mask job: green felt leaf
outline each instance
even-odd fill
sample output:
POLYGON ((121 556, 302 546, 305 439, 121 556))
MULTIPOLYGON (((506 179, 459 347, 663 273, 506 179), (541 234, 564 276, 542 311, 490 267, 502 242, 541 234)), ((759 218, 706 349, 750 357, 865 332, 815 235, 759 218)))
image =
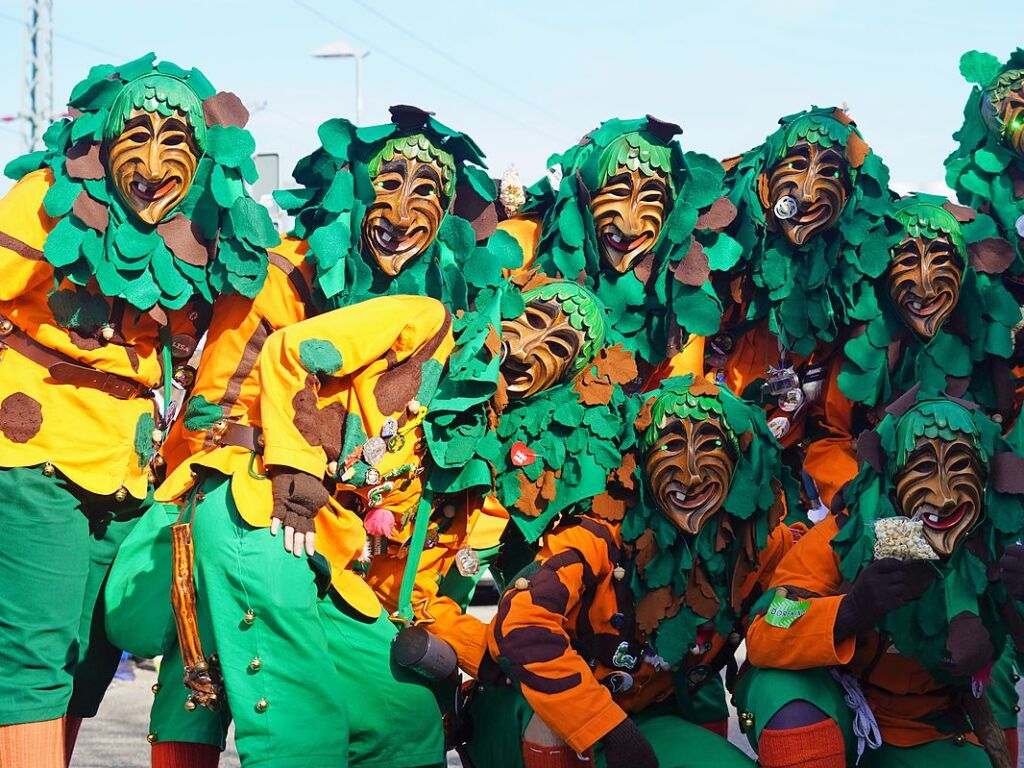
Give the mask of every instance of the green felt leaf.
POLYGON ((56 267, 61 267, 71 264, 78 258, 83 236, 85 232, 85 228, 72 218, 65 218, 60 220, 47 237, 43 249, 44 256, 49 263, 56 267))
POLYGON ((233 126, 214 126, 209 129, 207 137, 207 152, 217 163, 232 168, 239 168, 255 151, 255 142, 251 134, 243 129, 233 126))
POLYGON ((997 76, 1002 65, 998 58, 988 53, 973 50, 963 54, 960 60, 959 67, 960 74, 969 82, 984 86, 997 76))
POLYGON ((317 376, 326 375, 335 375, 342 370, 343 363, 342 354, 332 342, 326 339, 315 338, 303 340, 299 345, 299 357, 301 365, 310 373, 317 376))
POLYGON ((324 196, 321 204, 325 210, 335 214, 351 209, 354 197, 354 180, 350 172, 339 172, 333 179, 324 196))
POLYGON ((243 238, 254 245, 270 248, 279 244, 280 239, 266 209, 257 203, 250 197, 237 197, 229 212, 231 222, 236 236, 243 238))

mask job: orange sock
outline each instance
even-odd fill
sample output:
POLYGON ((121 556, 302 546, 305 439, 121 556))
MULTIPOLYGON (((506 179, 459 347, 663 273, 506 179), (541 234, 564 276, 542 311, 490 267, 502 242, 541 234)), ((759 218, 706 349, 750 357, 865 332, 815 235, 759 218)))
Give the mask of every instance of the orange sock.
POLYGON ((63 717, 46 721, 0 726, 0 766, 7 768, 64 768, 64 724, 63 717))
POLYGON ((158 742, 152 745, 151 758, 151 768, 217 768, 219 763, 220 751, 218 747, 212 745, 182 742, 158 742))
POLYGON ((701 727, 724 738, 728 738, 728 719, 723 719, 723 720, 700 723, 701 727))
POLYGON ((1017 766, 1018 762, 1018 755, 1019 745, 1018 732, 1017 728, 1008 728, 1004 730, 1006 737, 1007 744, 1012 764, 1017 766))
POLYGON ((838 725, 830 718, 817 723, 789 729, 763 729, 760 736, 758 753, 760 764, 763 768, 845 768, 845 747, 842 733, 838 725))
POLYGON ((589 750, 584 756, 579 756, 568 745, 550 746, 543 746, 524 741, 523 746, 524 768, 585 768, 594 766, 593 759, 589 750))

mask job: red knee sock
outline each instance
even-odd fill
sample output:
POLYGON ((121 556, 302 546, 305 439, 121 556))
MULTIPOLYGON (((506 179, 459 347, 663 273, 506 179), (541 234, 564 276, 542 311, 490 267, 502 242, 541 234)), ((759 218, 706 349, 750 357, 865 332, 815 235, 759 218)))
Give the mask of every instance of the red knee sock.
POLYGON ((1018 753, 1019 747, 1018 732, 1017 728, 1008 728, 1004 730, 1012 765, 1018 765, 1018 753))
POLYGON ((762 768, 845 768, 845 748, 842 733, 838 725, 830 718, 817 723, 789 729, 763 729, 759 741, 759 761, 762 768))
POLYGON ((159 742, 152 745, 151 760, 152 768, 217 768, 219 762, 220 750, 212 745, 181 742, 159 742))
POLYGON ((577 755, 568 745, 548 746, 543 746, 523 741, 524 768, 589 768, 594 765, 590 750, 582 756, 577 755))
POLYGON ((703 728, 724 738, 728 738, 728 720, 726 719, 717 721, 713 721, 700 724, 703 728))

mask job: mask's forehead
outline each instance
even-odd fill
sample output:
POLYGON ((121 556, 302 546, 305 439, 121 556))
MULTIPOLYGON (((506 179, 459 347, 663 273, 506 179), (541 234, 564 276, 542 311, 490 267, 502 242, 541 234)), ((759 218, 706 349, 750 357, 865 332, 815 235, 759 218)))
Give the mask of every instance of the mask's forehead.
POLYGON ((154 73, 137 78, 124 86, 113 103, 104 126, 104 137, 108 142, 119 136, 132 114, 140 110, 149 113, 168 117, 175 114, 183 115, 188 126, 192 131, 195 144, 202 152, 205 148, 207 128, 200 99, 193 89, 183 80, 163 73, 154 73))
POLYGON ((415 160, 438 167, 441 171, 442 183, 446 195, 450 197, 454 192, 456 169, 453 155, 438 147, 425 133, 417 133, 389 139, 370 161, 369 172, 372 177, 378 175, 382 165, 397 158, 403 158, 410 161, 415 160))

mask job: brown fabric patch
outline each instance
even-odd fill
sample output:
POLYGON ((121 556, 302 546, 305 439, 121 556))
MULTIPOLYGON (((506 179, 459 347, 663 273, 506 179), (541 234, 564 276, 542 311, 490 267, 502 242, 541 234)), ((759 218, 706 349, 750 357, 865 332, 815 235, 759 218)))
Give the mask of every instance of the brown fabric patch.
POLYGON ((973 208, 957 204, 947 200, 942 204, 942 208, 948 212, 960 223, 968 223, 975 220, 977 213, 973 208))
POLYGON ((307 306, 312 306, 313 302, 311 288, 305 277, 299 269, 287 259, 279 254, 269 251, 267 255, 269 264, 277 268, 283 273, 302 302, 307 306))
POLYGON ((100 233, 105 233, 109 222, 109 213, 107 207, 93 199, 86 191, 82 190, 76 198, 73 204, 72 213, 86 226, 100 233))
POLYGON ((65 170, 71 178, 80 179, 96 180, 104 178, 106 170, 100 158, 101 146, 99 142, 80 142, 67 150, 65 162, 65 170))
POLYGON ((673 273, 674 278, 685 285, 699 287, 707 280, 710 274, 709 260, 700 243, 692 237, 690 247, 686 255, 679 263, 673 273))
POLYGON ((854 124, 848 113, 839 108, 835 108, 832 114, 832 118, 844 125, 849 126, 854 124))
POLYGON ((1012 183, 1014 197, 1018 200, 1024 198, 1024 171, 1019 170, 1014 166, 1012 165, 1007 168, 1007 171, 1012 183))
POLYGON ((588 405, 598 405, 608 403, 614 390, 614 384, 624 385, 634 380, 638 374, 635 359, 620 343, 599 351, 592 364, 578 379, 575 385, 581 403, 588 405))
POLYGON ((692 567, 685 595, 685 602, 696 614, 704 618, 712 618, 717 612, 720 605, 718 598, 715 594, 711 584, 707 577, 701 564, 698 562, 692 567))
POLYGON ((860 168, 870 151, 870 149, 866 142, 855 132, 851 132, 847 138, 846 149, 846 158, 852 168, 860 168))
POLYGON ((381 414, 388 415, 404 410, 409 402, 415 398, 421 384, 423 364, 433 356, 452 325, 452 314, 446 310, 444 322, 433 337, 418 350, 401 363, 390 365, 388 370, 381 374, 374 387, 373 394, 381 414))
POLYGON ((616 522, 621 521, 624 517, 626 509, 626 503, 606 492, 594 497, 592 501, 592 510, 595 515, 610 522, 616 522))
POLYGON ((515 504, 516 509, 525 515, 532 517, 539 516, 546 508, 548 503, 554 498, 556 490, 555 481, 558 475, 549 469, 544 469, 537 481, 531 481, 524 473, 520 473, 519 479, 520 487, 520 497, 515 504))
POLYGON ((169 220, 158 225, 157 230, 167 247, 176 258, 190 265, 200 267, 206 266, 210 259, 210 252, 209 243, 203 239, 201 231, 197 223, 191 221, 183 214, 178 214, 169 220))
POLYGON ((653 399, 649 399, 642 405, 634 422, 635 428, 639 431, 644 431, 652 424, 652 418, 651 407, 653 403, 653 399))
POLYGON ((647 286, 650 280, 653 270, 654 262, 656 257, 654 252, 648 252, 634 265, 633 270, 634 274, 643 285, 647 286))
POLYGON ((641 576, 658 550, 653 530, 647 528, 636 540, 633 545, 634 553, 634 562, 641 576))
POLYGON ((735 219, 737 212, 735 205, 726 197, 722 196, 713 202, 711 206, 703 213, 699 215, 696 224, 697 229, 721 231, 735 219))
POLYGON ((311 447, 323 447, 328 461, 337 461, 340 457, 344 424, 348 412, 341 403, 334 402, 322 409, 317 406, 318 396, 314 388, 315 378, 307 375, 306 386, 291 400, 295 415, 293 421, 298 431, 311 447))
POLYGON ((11 394, 0 403, 0 430, 6 438, 15 443, 26 443, 38 433, 43 420, 41 404, 30 396, 21 392, 11 394))
POLYGON ((556 280, 543 274, 536 267, 526 271, 515 275, 510 278, 510 282, 518 287, 521 292, 526 292, 535 288, 546 285, 556 280))
POLYGON ((741 155, 731 156, 720 161, 723 167, 727 172, 731 170, 736 167, 743 158, 742 153, 741 155))
POLYGON ((87 336, 83 335, 74 329, 69 329, 68 334, 70 341, 78 348, 84 351, 94 351, 102 346, 101 342, 97 339, 91 336, 87 336))
POLYGON ((956 397, 963 397, 967 391, 970 383, 970 377, 957 377, 946 375, 946 394, 956 397))
POLYGON ((674 596, 670 587, 666 586, 647 593, 639 601, 636 608, 636 616, 637 626, 643 631, 649 635, 655 630, 660 622, 678 612, 679 602, 674 596))
POLYGON ((1017 494, 1024 493, 1024 458, 1011 452, 1001 451, 994 454, 990 463, 990 476, 993 488, 1002 493, 1012 493, 1017 494))
POLYGON ((231 92, 219 92, 214 95, 203 100, 202 105, 205 120, 208 126, 220 125, 220 126, 244 128, 248 121, 250 116, 249 112, 237 95, 231 92))
POLYGON ((637 465, 636 455, 630 451, 623 454, 622 461, 619 467, 613 475, 613 479, 619 483, 622 487, 630 490, 635 488, 635 472, 637 465))
POLYGON ((38 261, 43 258, 42 251, 36 249, 5 233, 0 232, 0 247, 11 251, 29 260, 38 261))
POLYGON ((498 222, 498 215, 494 202, 485 200, 469 185, 461 185, 456 188, 451 210, 454 214, 469 221, 478 243, 492 236, 496 230, 498 222))
POLYGON ((1015 256, 1014 250, 1010 243, 1001 238, 988 238, 968 244, 967 248, 971 264, 977 271, 989 274, 997 274, 1006 270, 1012 262, 1015 256))
POLYGON ((716 383, 700 375, 694 379, 689 388, 690 394, 694 396, 701 396, 718 397, 720 393, 720 388, 716 383))

